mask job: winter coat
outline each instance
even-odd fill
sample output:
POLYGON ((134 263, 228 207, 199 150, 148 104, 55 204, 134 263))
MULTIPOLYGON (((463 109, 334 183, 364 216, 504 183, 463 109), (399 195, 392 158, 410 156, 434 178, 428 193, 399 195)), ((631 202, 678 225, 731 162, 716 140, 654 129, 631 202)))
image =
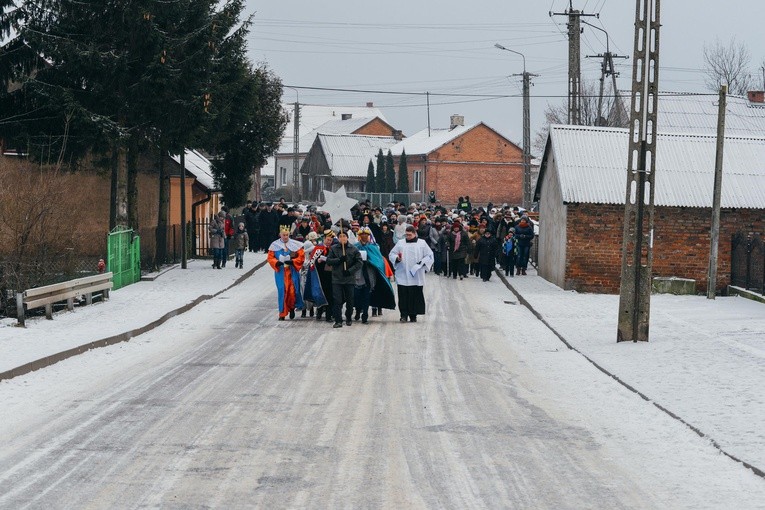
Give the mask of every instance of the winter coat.
POLYGON ((249 240, 249 236, 246 230, 238 230, 234 237, 236 245, 236 249, 242 250, 246 250, 248 248, 249 240))
POLYGON ((476 243, 476 251, 475 256, 479 264, 484 265, 494 265, 495 261, 495 256, 498 249, 498 241, 493 237, 482 236, 476 243))
POLYGON ((390 229, 384 234, 381 230, 379 235, 375 235, 375 239, 379 246, 382 254, 386 259, 395 244, 393 240, 393 233, 390 229))
POLYGON ((259 220, 259 215, 258 211, 251 208, 245 210, 244 217, 245 215, 245 221, 247 232, 254 233, 260 229, 259 220))
POLYGON ((482 237, 478 231, 469 234, 469 246, 467 256, 465 262, 468 264, 473 264, 477 263, 477 258, 474 256, 478 239, 482 237))
POLYGON ((469 236, 463 229, 458 232, 452 230, 447 237, 448 251, 451 259, 465 259, 468 253, 469 245, 469 236), (456 238, 459 234, 460 238, 460 245, 455 252, 454 246, 456 238))
POLYGON ((504 219, 498 223, 496 233, 496 237, 498 240, 503 241, 509 231, 514 230, 514 221, 511 219, 508 221, 504 219))
POLYGON ((361 268, 362 262, 360 253, 358 249, 350 243, 346 243, 345 248, 345 264, 343 264, 343 249, 341 243, 335 242, 329 249, 326 262, 332 269, 332 280, 333 284, 355 284, 355 273, 361 268))
POLYGON ((534 238, 534 229, 532 224, 529 221, 527 227, 523 227, 519 224, 515 228, 515 239, 519 247, 530 247, 534 238))
POLYGON ((211 218, 208 228, 208 232, 210 239, 210 248, 216 249, 220 249, 224 248, 225 230, 225 219, 216 215, 211 218))

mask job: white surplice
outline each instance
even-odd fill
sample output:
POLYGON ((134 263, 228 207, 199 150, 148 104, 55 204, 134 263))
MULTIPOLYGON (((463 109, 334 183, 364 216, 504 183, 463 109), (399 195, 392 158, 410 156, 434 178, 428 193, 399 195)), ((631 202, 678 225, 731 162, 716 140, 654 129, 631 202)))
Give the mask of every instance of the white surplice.
POLYGON ((407 243, 404 238, 396 243, 390 252, 389 257, 395 272, 396 283, 400 285, 411 286, 423 286, 425 281, 424 274, 431 269, 434 259, 432 250, 424 240, 420 239, 413 243, 407 243), (402 253, 402 261, 398 260, 398 253, 402 253))

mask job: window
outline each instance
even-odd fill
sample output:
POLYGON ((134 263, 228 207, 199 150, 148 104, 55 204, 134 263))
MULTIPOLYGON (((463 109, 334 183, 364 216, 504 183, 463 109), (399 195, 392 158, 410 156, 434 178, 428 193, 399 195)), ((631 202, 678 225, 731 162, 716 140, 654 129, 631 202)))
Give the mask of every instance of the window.
POLYGON ((421 184, 421 180, 422 172, 421 170, 417 170, 413 172, 413 192, 421 192, 422 187, 421 184))
POLYGON ((287 169, 284 167, 280 167, 279 178, 278 177, 279 186, 282 187, 286 185, 287 183, 287 169))

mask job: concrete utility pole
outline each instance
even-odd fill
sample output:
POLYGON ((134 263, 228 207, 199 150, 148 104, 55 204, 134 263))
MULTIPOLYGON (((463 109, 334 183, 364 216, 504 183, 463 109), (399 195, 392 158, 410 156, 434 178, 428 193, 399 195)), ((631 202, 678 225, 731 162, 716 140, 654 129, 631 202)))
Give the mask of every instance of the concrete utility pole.
POLYGON ((658 94, 659 60, 660 0, 636 0, 636 12, 629 147, 622 250, 621 279, 617 341, 649 341, 650 306, 653 254, 656 137, 658 94))
POLYGON ((568 17, 569 60, 568 95, 568 123, 574 125, 582 125, 581 110, 581 79, 580 50, 581 18, 587 16, 599 16, 596 14, 586 14, 578 10, 573 9, 573 0, 570 0, 570 9, 562 13, 555 13, 549 12, 549 16, 558 15, 564 15, 568 17))
POLYGON ((708 273, 707 294, 707 299, 715 299, 717 276, 718 252, 720 224, 721 192, 723 165, 724 138, 727 92, 727 85, 721 85, 719 96, 717 138, 712 214, 712 223, 710 237, 710 253, 708 273))
POLYGON ((299 203, 300 198, 299 151, 299 129, 300 107, 299 98, 294 104, 294 125, 293 158, 293 180, 292 200, 293 204, 299 203))
MULTIPOLYGON (((530 143, 530 80, 531 76, 536 77, 540 75, 530 73, 526 71, 525 56, 521 53, 507 48, 497 43, 494 46, 499 49, 507 51, 520 55, 523 59, 523 72, 521 75, 523 78, 523 178, 523 208, 530 209, 533 200, 531 186, 530 143)), ((512 76, 518 76, 517 73, 512 76)))
POLYGON ((616 84, 616 78, 620 74, 614 70, 613 58, 620 58, 625 59, 629 57, 610 53, 610 45, 609 36, 606 30, 591 24, 585 21, 581 22, 595 29, 602 31, 606 36, 606 53, 595 55, 587 55, 586 58, 602 58, 597 114, 595 125, 602 126, 608 125, 602 114, 602 108, 604 92, 604 84, 605 80, 608 76, 612 76, 612 88, 614 96, 614 113, 615 117, 614 126, 622 126, 620 98, 616 84))

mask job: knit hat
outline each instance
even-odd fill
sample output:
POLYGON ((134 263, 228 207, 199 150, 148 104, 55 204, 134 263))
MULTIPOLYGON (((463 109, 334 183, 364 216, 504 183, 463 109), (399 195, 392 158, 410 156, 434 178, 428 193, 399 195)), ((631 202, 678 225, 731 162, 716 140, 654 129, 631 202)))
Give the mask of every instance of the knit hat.
POLYGON ((306 238, 311 241, 318 239, 318 233, 312 231, 307 234, 306 238))

